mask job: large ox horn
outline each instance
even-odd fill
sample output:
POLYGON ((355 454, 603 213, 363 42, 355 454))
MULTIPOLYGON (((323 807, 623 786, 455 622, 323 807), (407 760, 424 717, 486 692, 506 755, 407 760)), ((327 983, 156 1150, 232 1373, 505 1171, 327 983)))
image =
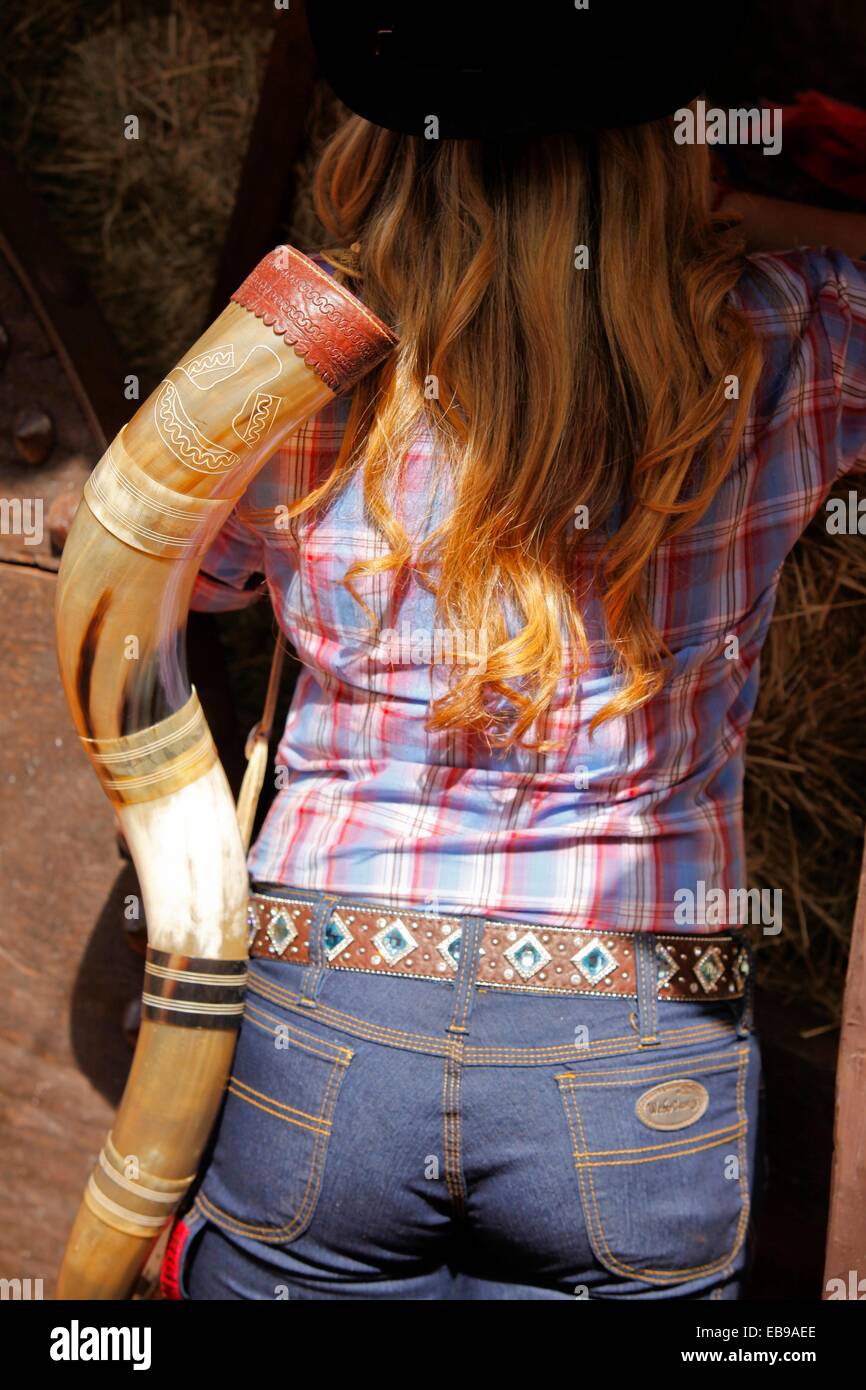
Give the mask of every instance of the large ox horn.
POLYGON ((149 934, 141 1027, 130 1076, 114 1125, 92 1172, 67 1247, 56 1294, 61 1298, 113 1298, 127 1296, 155 1240, 194 1176, 224 1091, 245 996, 248 879, 232 795, 185 664, 185 631, 192 590, 202 555, 257 471, 293 430, 380 362, 397 345, 393 333, 307 257, 284 245, 268 255, 245 280, 225 309, 122 429, 90 477, 62 556, 57 593, 57 646, 62 680, 78 733, 120 821, 139 876, 149 934))

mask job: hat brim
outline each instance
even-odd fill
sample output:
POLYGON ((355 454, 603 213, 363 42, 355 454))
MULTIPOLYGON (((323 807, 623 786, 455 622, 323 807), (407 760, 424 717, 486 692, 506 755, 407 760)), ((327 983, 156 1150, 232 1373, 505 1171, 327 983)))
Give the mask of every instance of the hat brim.
POLYGON ((356 114, 387 130, 419 136, 429 132, 434 117, 438 138, 488 138, 516 134, 584 132, 643 123, 665 117, 686 106, 704 89, 700 77, 674 78, 646 93, 622 68, 617 69, 617 91, 597 82, 598 75, 576 69, 560 80, 556 90, 551 90, 549 79, 522 77, 519 103, 514 102, 514 83, 498 74, 480 74, 469 84, 449 74, 435 75, 423 70, 367 78, 363 73, 332 69, 325 76, 341 101, 356 114))
POLYGON ((350 19, 335 17, 329 5, 307 0, 307 18, 320 72, 348 108, 372 123, 399 133, 465 139, 536 133, 583 132, 658 120, 688 105, 706 87, 708 60, 688 25, 656 31, 648 48, 646 28, 613 26, 610 10, 603 20, 570 16, 564 28, 561 10, 557 28, 546 21, 544 5, 525 45, 521 33, 487 32, 477 25, 456 24, 451 32, 439 20, 435 44, 429 32, 413 33, 410 20, 379 28, 372 14, 382 7, 353 3, 350 19))

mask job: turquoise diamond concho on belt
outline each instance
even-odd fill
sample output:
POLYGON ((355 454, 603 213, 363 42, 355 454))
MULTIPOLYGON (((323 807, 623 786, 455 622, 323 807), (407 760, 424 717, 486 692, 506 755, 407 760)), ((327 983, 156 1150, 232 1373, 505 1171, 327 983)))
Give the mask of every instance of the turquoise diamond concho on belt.
MULTIPOLYGON (((637 934, 585 930, 494 920, 485 922, 480 939, 477 984, 483 988, 637 998, 637 934)), ((323 951, 330 968, 445 982, 456 978, 462 934, 462 919, 423 911, 384 908, 347 898, 334 901, 324 927, 323 951)), ((721 935, 653 934, 658 1000, 733 1000, 743 996, 749 972, 749 952, 741 936, 721 935)), ((249 904, 249 956, 309 965, 313 909, 309 902, 292 898, 289 889, 285 897, 253 892, 249 904)))

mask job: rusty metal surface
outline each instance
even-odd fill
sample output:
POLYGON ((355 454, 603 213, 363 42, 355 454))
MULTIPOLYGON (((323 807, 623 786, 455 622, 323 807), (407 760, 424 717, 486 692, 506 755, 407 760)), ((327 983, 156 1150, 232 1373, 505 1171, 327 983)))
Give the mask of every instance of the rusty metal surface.
POLYGON ((0 1272, 5 1277, 43 1278, 48 1296, 86 1174, 108 1128, 132 1058, 123 1034, 124 1010, 140 990, 141 959, 126 946, 122 927, 125 896, 136 893, 134 875, 118 854, 113 815, 78 744, 57 676, 53 630, 54 576, 30 566, 0 566, 0 595, 6 620, 0 627, 0 668, 4 672, 0 700, 0 946, 6 987, 0 1032, 2 1219, 0 1223, 0 1272))
MULTIPOLYGON (((131 410, 122 392, 122 359, 112 337, 37 202, 0 156, 0 612, 0 897, 0 953, 6 973, 6 1002, 0 1018, 0 1163, 4 1177, 0 1195, 0 1277, 42 1279, 49 1294, 86 1176, 110 1126, 131 1062, 129 1005, 140 996, 143 963, 124 927, 136 926, 124 913, 138 900, 134 869, 119 851, 114 816, 78 743, 61 687, 55 652, 54 603, 57 565, 71 517, 88 473, 131 410), (26 503, 42 534, 21 528, 26 503)), ((232 714, 214 618, 196 614, 189 625, 190 671, 231 775, 238 778, 242 747, 232 714)))
POLYGON ((0 950, 5 971, 6 995, 0 1026, 2 1213, 0 1224, 0 1275, 42 1279, 49 1293, 86 1172, 107 1130, 132 1057, 123 1033, 123 1012, 140 989, 141 959, 128 949, 122 928, 124 900, 137 891, 132 870, 118 855, 114 819, 76 739, 58 677, 54 629, 55 571, 69 517, 88 473, 104 449, 106 430, 119 427, 129 410, 120 390, 120 354, 42 210, 7 161, 0 156, 0 603, 4 619, 0 629, 0 950))

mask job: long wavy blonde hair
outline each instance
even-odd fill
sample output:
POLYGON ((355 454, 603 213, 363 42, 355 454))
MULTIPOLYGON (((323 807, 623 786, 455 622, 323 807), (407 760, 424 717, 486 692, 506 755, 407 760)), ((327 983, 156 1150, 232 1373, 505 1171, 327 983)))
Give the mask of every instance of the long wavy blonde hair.
POLYGON ((376 624, 376 616, 355 588, 356 577, 392 570, 399 580, 412 562, 412 542, 387 501, 397 495, 405 452, 420 422, 426 421, 437 443, 435 466, 450 473, 453 510, 418 548, 413 572, 436 596, 437 621, 452 632, 485 634, 486 666, 453 666, 448 692, 430 704, 429 730, 472 729, 491 745, 548 751, 559 744, 538 735, 566 674, 572 700, 591 658, 577 570, 589 536, 597 538, 591 568, 618 677, 616 691, 590 726, 637 708, 662 688, 669 651, 652 621, 642 579, 659 544, 701 518, 724 479, 737 450, 761 366, 760 348, 746 318, 727 299, 742 270, 742 245, 731 225, 711 216, 708 149, 675 143, 673 118, 595 135, 549 135, 497 141, 433 140, 391 133, 352 115, 324 147, 314 181, 315 208, 330 237, 343 246, 360 243, 353 262, 333 257, 358 283, 366 305, 394 326, 401 344, 394 356, 356 388, 340 453, 328 478, 288 510, 294 515, 328 504, 358 467, 363 469, 364 504, 391 549, 350 565, 343 582, 376 624), (576 507, 588 507, 589 527, 575 530, 576 507), (518 616, 510 633, 505 608, 518 616))

